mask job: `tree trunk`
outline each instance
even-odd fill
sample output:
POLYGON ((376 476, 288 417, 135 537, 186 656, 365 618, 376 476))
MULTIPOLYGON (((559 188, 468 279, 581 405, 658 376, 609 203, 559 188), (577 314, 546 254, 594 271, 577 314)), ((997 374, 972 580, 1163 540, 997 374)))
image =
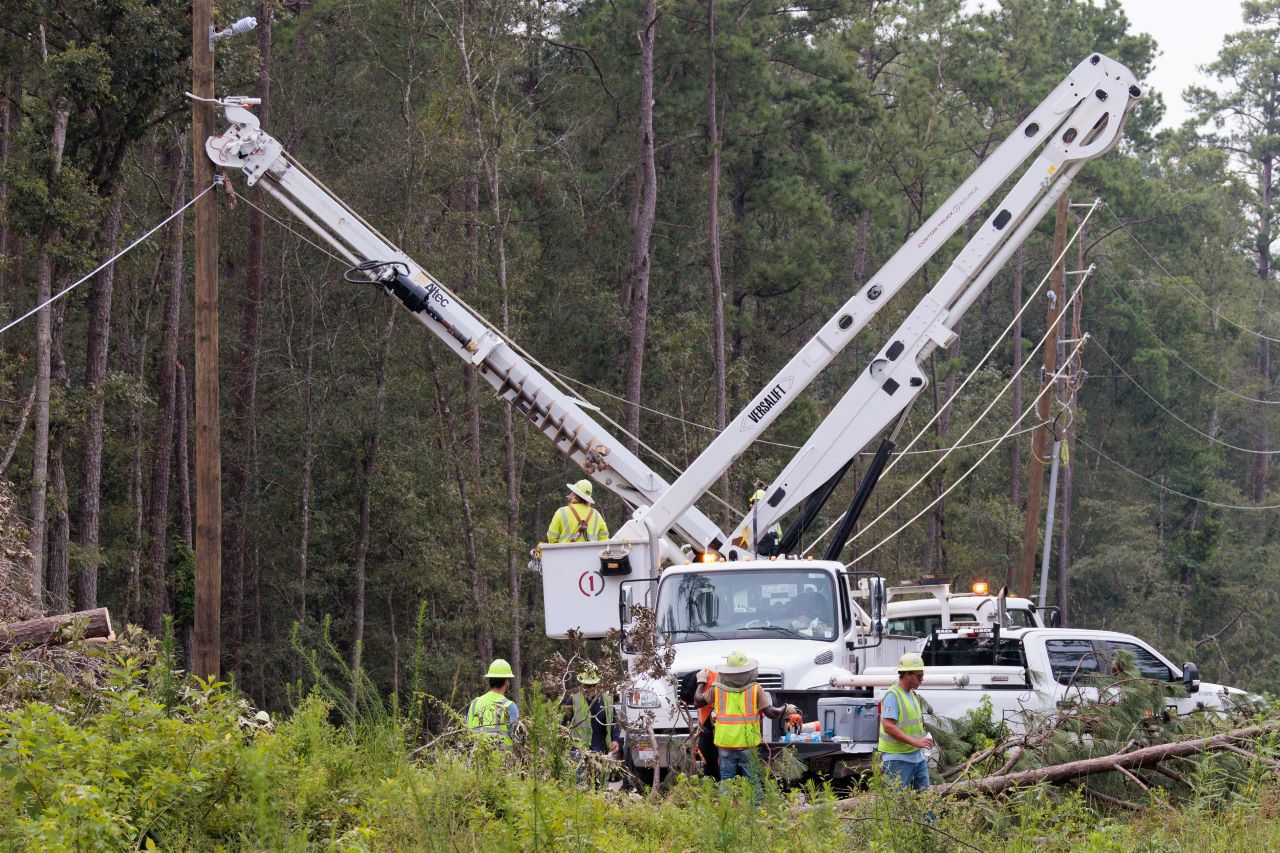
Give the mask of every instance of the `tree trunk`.
MULTIPOLYGON (((82 440, 77 540, 81 552, 75 577, 75 598, 77 610, 87 610, 97 607, 98 574, 101 561, 99 546, 101 502, 102 458, 104 438, 105 394, 114 282, 116 265, 112 264, 96 276, 91 284, 84 383, 89 405, 82 440)), ((104 227, 104 244, 108 256, 115 254, 122 225, 124 193, 119 188, 114 194, 104 227)))
MULTIPOLYGON (((503 426, 506 499, 506 544, 505 548, 509 615, 511 622, 511 644, 509 661, 515 673, 514 688, 517 694, 522 690, 522 632, 524 620, 520 604, 519 473, 517 461, 515 424, 511 407, 503 405, 501 409, 503 426)), ((502 177, 499 148, 493 147, 486 156, 488 186, 490 202, 496 278, 501 301, 501 321, 504 334, 511 335, 511 310, 505 239, 506 229, 506 216, 502 204, 502 177)))
POLYGON ((393 303, 384 328, 382 349, 376 373, 374 410, 362 465, 362 487, 359 505, 359 530, 354 563, 355 584, 353 605, 352 702, 356 700, 355 694, 361 675, 365 615, 366 569, 371 533, 371 507, 373 483, 386 403, 386 380, 393 330, 398 309, 393 303))
MULTIPOLYGON (((52 328, 52 308, 48 306, 36 313, 36 393, 31 491, 31 519, 28 574, 29 590, 34 600, 40 602, 44 590, 49 449, 52 328)), ((59 100, 53 107, 53 120, 51 136, 51 161, 48 179, 51 193, 55 193, 60 175, 70 113, 70 104, 59 100)), ((40 250, 37 257, 37 305, 46 302, 52 295, 53 259, 47 248, 61 238, 57 228, 47 224, 40 234, 40 250)))
POLYGON ((189 451, 189 414, 192 409, 191 393, 186 370, 180 359, 175 366, 175 400, 176 414, 175 455, 177 499, 181 535, 188 546, 194 548, 194 534, 189 451))
POLYGON ((472 610, 474 617, 475 640, 478 657, 485 662, 493 658, 493 640, 488 618, 489 608, 487 583, 478 559, 475 537, 475 529, 470 492, 460 456, 451 450, 460 446, 454 425, 455 421, 442 386, 435 358, 429 343, 425 349, 425 360, 434 382, 437 410, 441 423, 438 439, 442 455, 447 459, 458 491, 462 520, 462 530, 472 610))
MULTIPOLYGON (((1270 278, 1271 273, 1270 250, 1272 239, 1272 204, 1273 160, 1271 154, 1264 154, 1261 159, 1259 190, 1261 195, 1257 240, 1258 258, 1258 276, 1262 284, 1263 298, 1272 285, 1270 278)), ((1269 453, 1269 415, 1265 405, 1255 404, 1256 412, 1253 421, 1253 447, 1256 452, 1252 456, 1252 499, 1261 503, 1268 495, 1269 453)), ((1260 337, 1257 366, 1264 397, 1269 395, 1271 386, 1270 369, 1269 338, 1260 337)))
MULTIPOLYGON (((147 517, 147 553, 143 601, 143 625, 154 634, 159 635, 163 628, 163 615, 169 610, 166 578, 168 546, 169 494, 174 440, 176 369, 183 286, 185 278, 183 255, 184 222, 180 217, 169 226, 169 282, 162 323, 162 342, 160 351, 156 417, 152 434, 153 450, 147 517)), ((185 202, 186 134, 181 134, 168 158, 173 175, 172 206, 175 210, 185 202)))
MULTIPOLYGON (((478 294, 480 259, 479 232, 479 205, 480 174, 484 169, 484 143, 481 132, 479 107, 475 89, 475 79, 469 46, 470 26, 478 5, 477 0, 461 0, 458 9, 457 46, 460 56, 460 70, 463 86, 468 98, 463 118, 467 141, 469 170, 463 183, 461 209, 463 220, 463 237, 468 255, 463 266, 462 289, 466 299, 477 300, 478 294)), ((463 366, 467 427, 466 448, 472 464, 472 471, 481 471, 479 399, 476 368, 468 363, 463 366)))
POLYGON ((310 540, 312 479, 315 456, 314 450, 316 423, 313 382, 315 337, 316 295, 313 289, 308 285, 308 307, 303 386, 304 430, 301 492, 298 585, 298 601, 297 618, 300 625, 305 625, 309 545, 310 540))
POLYGON ((651 257, 650 244, 656 211, 656 169, 654 157, 654 59, 657 17, 655 0, 645 0, 643 24, 637 33, 641 48, 639 149, 637 162, 639 202, 632 225, 632 247, 630 265, 631 323, 627 367, 626 395, 625 444, 633 453, 638 451, 644 351, 646 339, 651 257))
MULTIPOLYGON (((1023 354, 1022 349, 1022 324, 1020 312, 1023 298, 1023 270, 1024 250, 1021 246, 1014 253, 1012 306, 1015 315, 1010 336, 1011 348, 1011 365, 1012 375, 1017 376, 1022 367, 1023 354)), ((1020 489, 1022 480, 1021 465, 1021 437, 1015 437, 1010 443, 1010 484, 1011 506, 1016 511, 1021 505, 1020 489)), ((1012 391, 1012 408, 1011 421, 1016 420, 1022 409, 1022 383, 1020 378, 1013 382, 1012 391)))
MULTIPOLYGON (((64 421, 51 428, 50 482, 53 504, 48 533, 48 566, 46 576, 46 590, 52 613, 65 613, 69 608, 69 596, 70 522, 67 485, 64 462, 66 454, 66 425, 64 421)), ((69 398, 70 386, 62 344, 65 318, 65 303, 55 306, 52 334, 51 365, 52 382, 62 391, 64 401, 69 398)))
MULTIPOLYGON (((6 74, 0 94, 0 211, 7 209, 8 189, 8 181, 3 177, 7 172, 13 131, 16 130, 11 104, 16 103, 14 78, 6 74)), ((7 217, 0 216, 0 306, 5 305, 6 285, 8 278, 8 247, 11 232, 7 226, 7 217)))
MULTIPOLYGON (((236 370, 233 416, 236 452, 228 455, 226 546, 223 551, 223 633, 224 655, 233 671, 242 671, 245 613, 245 585, 248 519, 252 513, 250 497, 255 488, 249 473, 252 469, 260 340, 260 321, 264 271, 265 217, 258 209, 251 207, 246 212, 248 231, 246 239, 244 285, 240 292, 242 331, 236 370)), ((270 95, 272 6, 258 2, 255 13, 259 23, 256 34, 260 60, 254 95, 262 101, 255 111, 264 126, 270 126, 270 95)))
MULTIPOLYGON (((719 185, 721 170, 721 145, 718 116, 715 0, 707 0, 708 89, 707 130, 708 147, 710 155, 708 202, 708 259, 711 290, 713 337, 713 362, 715 393, 715 428, 722 433, 727 424, 727 405, 725 324, 719 219, 719 185)), ((721 489, 727 501, 733 501, 727 470, 721 479, 721 489)), ((727 528, 733 524, 729 508, 723 507, 720 513, 722 525, 727 528)))

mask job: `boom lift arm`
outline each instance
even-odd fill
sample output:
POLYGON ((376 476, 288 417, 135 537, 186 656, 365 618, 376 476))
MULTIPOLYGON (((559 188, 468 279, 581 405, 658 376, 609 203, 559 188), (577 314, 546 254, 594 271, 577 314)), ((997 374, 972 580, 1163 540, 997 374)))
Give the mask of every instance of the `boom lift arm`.
MULTIPOLYGON (((517 351, 508 340, 343 202, 285 151, 281 143, 262 130, 258 119, 247 107, 259 103, 258 99, 233 97, 220 102, 231 125, 221 136, 206 139, 206 151, 217 166, 242 171, 249 186, 257 184, 346 259, 354 271, 387 290, 462 360, 474 366, 500 397, 522 413, 597 482, 619 495, 632 509, 650 504, 668 489, 667 482, 621 444, 585 411, 577 399, 559 388, 517 351)), ((660 533, 673 529, 693 544, 722 543, 725 534, 690 502, 660 533)))
POLYGON ((1064 191, 1084 163, 1107 152, 1118 142, 1125 120, 1140 94, 1135 77, 1125 66, 1097 53, 1078 65, 876 273, 772 379, 643 516, 643 523, 659 534, 706 492, 728 467, 869 322, 877 313, 1037 148, 1041 152, 928 293, 779 476, 732 537, 747 537, 750 551, 755 549, 757 536, 769 531, 780 517, 816 490, 910 405, 928 381, 918 363, 937 347, 953 344, 955 324, 1064 191))

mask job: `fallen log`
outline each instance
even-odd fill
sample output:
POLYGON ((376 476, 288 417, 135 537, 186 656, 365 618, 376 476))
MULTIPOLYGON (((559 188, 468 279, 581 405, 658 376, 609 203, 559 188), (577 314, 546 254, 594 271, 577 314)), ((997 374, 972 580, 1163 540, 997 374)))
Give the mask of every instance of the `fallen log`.
POLYGON ((1248 740, 1280 730, 1280 719, 1261 725, 1232 731, 1209 737, 1161 744, 1118 754, 1112 754, 1029 770, 949 783, 935 786, 932 790, 940 795, 962 797, 997 794, 1012 788, 1044 782, 1059 783, 1099 773, 1152 767, 1167 759, 1187 756, 1209 751, 1238 749, 1232 741, 1248 740))
MULTIPOLYGON (((1280 720, 1273 720, 1264 724, 1230 731, 1209 737, 1178 741, 1039 768, 935 785, 929 790, 935 795, 961 798, 999 794, 1015 788, 1045 782, 1058 784, 1075 781, 1091 775, 1118 771, 1127 776, 1135 769, 1152 769, 1174 778, 1179 778, 1159 765, 1164 760, 1218 750, 1248 755, 1269 764, 1271 759, 1242 750, 1237 743, 1280 732, 1280 720)), ((871 796, 865 794, 850 798, 838 800, 832 804, 836 811, 850 811, 871 796)), ((794 807, 793 812, 806 812, 824 806, 811 804, 794 807)), ((1128 808, 1133 805, 1121 800, 1112 804, 1128 808)), ((1102 794, 1098 799, 1108 802, 1102 794)), ((1090 790, 1090 796, 1098 793, 1090 790)))
POLYGON ((0 625, 0 653, 26 646, 61 644, 75 638, 114 638, 107 607, 34 619, 0 625))

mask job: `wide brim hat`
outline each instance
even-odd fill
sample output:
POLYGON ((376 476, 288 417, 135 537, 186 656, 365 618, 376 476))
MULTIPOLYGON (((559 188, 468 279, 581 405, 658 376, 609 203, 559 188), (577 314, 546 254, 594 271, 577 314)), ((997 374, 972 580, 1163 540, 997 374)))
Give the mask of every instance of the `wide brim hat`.
POLYGON ((596 685, 600 684, 600 677, 598 673, 590 670, 585 670, 577 675, 577 680, 579 684, 587 686, 596 685))
MULTIPOLYGON (((726 663, 718 665, 716 668, 717 672, 724 675, 730 675, 747 673, 758 669, 759 663, 757 659, 749 657, 745 657, 745 662, 730 663, 735 660, 735 655, 732 654, 727 657, 726 663)), ((740 656, 736 660, 741 661, 740 656)))
POLYGON ((594 505, 594 501, 592 497, 581 490, 574 484, 566 483, 567 490, 571 492, 590 505, 594 505))

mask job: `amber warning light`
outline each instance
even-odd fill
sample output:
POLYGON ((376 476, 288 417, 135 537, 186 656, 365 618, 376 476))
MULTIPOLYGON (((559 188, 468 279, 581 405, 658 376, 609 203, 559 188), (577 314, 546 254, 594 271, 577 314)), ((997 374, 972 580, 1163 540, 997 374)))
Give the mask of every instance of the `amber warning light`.
POLYGON ((972 592, 976 595, 987 595, 989 591, 988 584, 984 581, 977 581, 972 584, 972 592))

